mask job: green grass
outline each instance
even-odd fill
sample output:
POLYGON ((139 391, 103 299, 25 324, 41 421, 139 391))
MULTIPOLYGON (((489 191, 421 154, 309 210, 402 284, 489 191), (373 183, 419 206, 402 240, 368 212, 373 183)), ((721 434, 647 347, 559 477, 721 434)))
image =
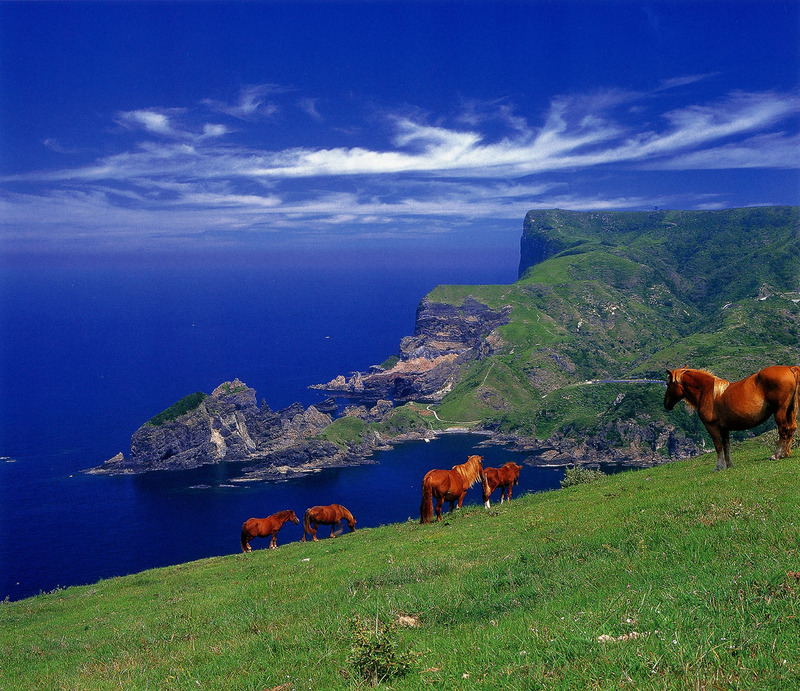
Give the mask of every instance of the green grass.
MULTIPOLYGON (((286 543, 293 535, 284 530, 279 550, 264 549, 155 570, 0 605, 0 689, 293 689, 366 689, 353 660, 364 652, 382 655, 378 642, 402 653, 409 673, 381 681, 380 688, 513 689, 794 689, 800 687, 800 580, 800 498, 797 459, 767 460, 771 449, 760 438, 734 446, 734 469, 715 474, 711 456, 613 476, 563 490, 522 497, 488 512, 473 504, 440 524, 422 526, 415 522, 365 529, 314 544, 286 543), (381 636, 369 650, 370 621, 381 636), (400 615, 407 615, 416 627, 395 626, 400 615)), ((420 497, 408 496, 409 512, 414 512, 420 497)))
POLYGON ((336 444, 341 448, 346 448, 351 445, 359 444, 363 442, 368 426, 366 422, 358 418, 350 416, 345 416, 335 420, 322 431, 316 438, 330 441, 336 444))
POLYGON ((196 392, 183 397, 183 398, 149 420, 144 424, 155 426, 160 426, 169 421, 176 419, 189 412, 197 408, 209 396, 202 392, 196 392))

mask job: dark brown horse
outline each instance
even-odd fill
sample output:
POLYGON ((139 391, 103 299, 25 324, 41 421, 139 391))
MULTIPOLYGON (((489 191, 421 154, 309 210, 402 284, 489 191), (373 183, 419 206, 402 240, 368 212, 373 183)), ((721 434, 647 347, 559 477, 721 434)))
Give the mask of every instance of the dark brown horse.
POLYGON ((254 537, 264 538, 271 537, 269 548, 274 550, 277 546, 277 533, 286 521, 290 521, 295 524, 299 524, 299 520, 293 510, 285 510, 276 513, 266 518, 251 518, 243 523, 241 533, 241 543, 242 551, 246 553, 251 551, 250 542, 254 537))
POLYGON ((729 431, 751 429, 766 421, 773 415, 780 435, 773 459, 790 456, 800 394, 800 366, 770 366, 744 379, 731 383, 704 370, 683 368, 668 370, 667 387, 664 400, 665 409, 670 410, 682 399, 696 410, 712 439, 717 453, 716 471, 731 467, 729 431))
POLYGON ((340 525, 341 521, 346 521, 349 527, 350 532, 354 531, 356 521, 348 509, 341 505, 337 504, 332 504, 327 506, 315 506, 306 510, 304 518, 304 531, 302 542, 305 542, 307 533, 312 536, 313 541, 318 541, 316 534, 320 525, 331 525, 331 537, 334 538, 343 532, 344 528, 342 525, 337 532, 336 525, 340 525))
POLYGON ((501 490, 501 505, 505 499, 510 501, 512 493, 512 486, 518 484, 520 470, 523 467, 513 462, 507 462, 500 468, 487 467, 483 470, 487 481, 484 487, 483 498, 484 504, 487 509, 490 507, 490 496, 498 486, 501 490))
POLYGON ((451 513, 456 502, 461 509, 466 492, 479 478, 486 493, 486 480, 483 470, 481 456, 475 455, 469 457, 465 463, 455 466, 450 470, 433 469, 424 476, 422 486, 422 501, 420 507, 420 523, 425 524, 431 521, 433 513, 433 497, 437 500, 436 509, 437 521, 441 521, 443 502, 449 501, 451 513))

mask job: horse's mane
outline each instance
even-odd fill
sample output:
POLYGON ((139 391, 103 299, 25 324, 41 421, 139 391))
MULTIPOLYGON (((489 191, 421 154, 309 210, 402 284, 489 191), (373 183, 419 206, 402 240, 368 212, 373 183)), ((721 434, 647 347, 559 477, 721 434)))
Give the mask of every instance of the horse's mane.
POLYGON ((470 488, 473 486, 479 477, 482 457, 475 455, 469 457, 465 463, 453 466, 453 470, 459 473, 468 484, 470 488))
POLYGON ((712 377, 714 390, 713 391, 714 398, 720 397, 728 387, 730 383, 729 381, 719 377, 709 370, 704 368, 681 368, 675 372, 674 377, 676 382, 681 383, 683 376, 688 372, 700 373, 712 377))

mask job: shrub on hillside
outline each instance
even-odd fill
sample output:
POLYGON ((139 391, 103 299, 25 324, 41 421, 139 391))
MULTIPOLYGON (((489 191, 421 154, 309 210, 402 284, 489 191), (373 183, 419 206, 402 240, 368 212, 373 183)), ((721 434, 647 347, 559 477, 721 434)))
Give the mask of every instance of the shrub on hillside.
POLYGON ((415 655, 409 651, 402 651, 396 635, 394 623, 385 624, 377 619, 373 622, 360 618, 355 618, 352 623, 351 651, 347 658, 348 663, 355 668, 360 677, 373 686, 390 678, 403 676, 409 672, 415 655))
POLYGON ((567 466, 565 470, 565 476, 560 483, 562 488, 593 482, 606 477, 605 473, 598 469, 593 469, 580 466, 567 466))

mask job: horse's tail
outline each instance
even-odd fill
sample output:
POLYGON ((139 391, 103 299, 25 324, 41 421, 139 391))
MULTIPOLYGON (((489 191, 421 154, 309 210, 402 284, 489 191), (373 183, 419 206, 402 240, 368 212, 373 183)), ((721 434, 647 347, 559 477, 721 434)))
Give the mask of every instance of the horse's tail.
POLYGON ((793 402, 790 406, 788 413, 788 418, 796 420, 797 412, 800 408, 800 366, 792 366, 790 369, 794 375, 796 384, 795 389, 795 393, 793 402))
POLYGON ((247 540, 248 534, 245 527, 246 523, 242 525, 241 536, 241 546, 243 553, 247 553, 249 545, 247 540))
POLYGON ((305 535, 312 532, 310 522, 311 524, 311 510, 307 509, 304 515, 304 519, 303 523, 304 527, 304 531, 303 540, 305 540, 305 535))
POLYGON ((422 501, 420 507, 420 523, 425 524, 431 521, 433 513, 433 501, 431 485, 427 478, 423 479, 422 496, 422 501))

